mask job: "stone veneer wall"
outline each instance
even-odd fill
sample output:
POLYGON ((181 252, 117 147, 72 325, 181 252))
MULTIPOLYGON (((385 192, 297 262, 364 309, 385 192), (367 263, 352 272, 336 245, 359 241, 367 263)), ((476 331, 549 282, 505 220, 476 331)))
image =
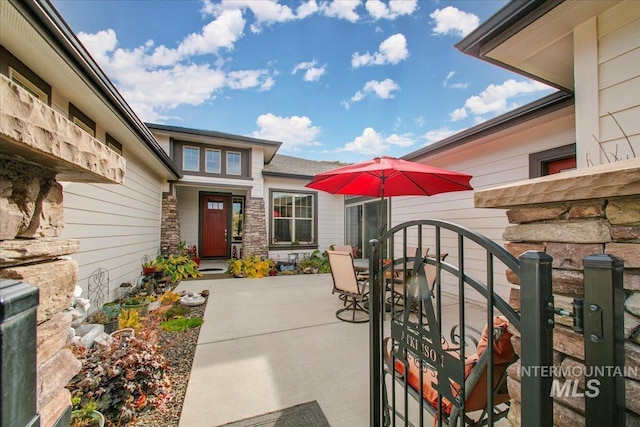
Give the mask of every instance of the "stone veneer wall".
MULTIPOLYGON (((640 162, 633 161, 576 171, 476 193, 476 207, 508 207, 507 215, 510 225, 504 232, 505 247, 516 257, 528 250, 543 251, 553 257, 552 282, 556 308, 564 308, 570 311, 572 298, 583 296, 583 258, 592 254, 604 253, 624 259, 624 288, 627 294, 624 317, 625 349, 625 365, 632 368, 640 366, 640 162)), ((553 335, 554 345, 554 365, 563 367, 565 372, 576 366, 584 367, 584 338, 571 329, 571 319, 557 316, 553 335)), ((562 396, 554 398, 554 424, 558 426, 584 425, 584 398, 562 396)), ((635 373, 640 373, 638 369, 627 369, 626 388, 627 425, 639 425, 640 421, 640 379, 635 373)), ((508 385, 512 400, 509 421, 515 426, 520 426, 520 363, 516 362, 508 371, 508 385)), ((519 289, 515 288, 510 297, 510 305, 519 310, 519 289)), ((520 354, 520 335, 516 330, 513 341, 516 352, 520 354)), ((519 285, 517 276, 508 270, 507 277, 512 284, 519 285)), ((571 377, 558 380, 579 380, 584 393, 584 378, 571 377)))
POLYGON ((61 240, 55 238, 63 227, 61 186, 54 180, 52 170, 12 160, 0 158, 0 279, 14 279, 39 287, 39 304, 37 310, 37 400, 42 426, 52 426, 70 405, 70 392, 63 387, 79 372, 81 365, 69 349, 65 347, 72 320, 71 313, 67 311, 72 299, 77 277, 78 268, 76 262, 66 256, 79 250, 78 240, 61 240))
POLYGON ((166 255, 178 253, 178 247, 181 240, 179 219, 178 210, 178 201, 176 196, 169 193, 163 193, 162 208, 161 231, 161 253, 166 255))
POLYGON ((79 240, 58 238, 64 226, 63 213, 63 190, 58 181, 114 183, 123 183, 126 166, 123 158, 72 123, 67 118, 39 100, 4 76, 0 74, 0 279, 13 279, 39 287, 39 304, 37 308, 36 354, 37 362, 37 409, 42 427, 53 426, 71 405, 70 393, 65 387, 73 376, 79 372, 81 364, 66 346, 72 319, 70 308, 77 279, 78 265, 68 256, 79 250, 79 240))
POLYGON ((265 213, 265 207, 264 200, 260 198, 247 198, 245 208, 245 221, 243 229, 243 237, 242 254, 238 257, 245 258, 252 255, 256 255, 260 257, 268 257, 267 233, 265 213))

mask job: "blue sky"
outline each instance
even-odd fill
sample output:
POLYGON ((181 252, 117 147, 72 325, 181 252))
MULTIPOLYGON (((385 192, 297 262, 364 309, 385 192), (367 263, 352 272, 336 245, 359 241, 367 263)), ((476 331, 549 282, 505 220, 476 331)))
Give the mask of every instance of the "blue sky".
POLYGON ((52 0, 55 6, 143 121, 224 132, 284 142, 278 153, 311 159, 357 162, 381 155, 401 156, 553 92, 550 87, 460 53, 453 45, 504 6, 507 1, 321 0, 286 1, 250 0, 52 0))

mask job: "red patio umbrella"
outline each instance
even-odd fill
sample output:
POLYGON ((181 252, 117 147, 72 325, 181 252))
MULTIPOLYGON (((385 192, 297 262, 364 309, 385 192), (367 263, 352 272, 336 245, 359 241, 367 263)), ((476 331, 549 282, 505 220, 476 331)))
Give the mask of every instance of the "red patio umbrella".
MULTIPOLYGON (((386 197, 416 195, 430 196, 435 194, 473 189, 469 183, 472 176, 427 165, 387 156, 381 156, 368 161, 342 167, 318 174, 305 186, 335 194, 341 194, 380 197, 381 201, 386 197)), ((385 229, 381 224, 380 231, 385 229)), ((383 216, 379 214, 380 221, 383 216)))

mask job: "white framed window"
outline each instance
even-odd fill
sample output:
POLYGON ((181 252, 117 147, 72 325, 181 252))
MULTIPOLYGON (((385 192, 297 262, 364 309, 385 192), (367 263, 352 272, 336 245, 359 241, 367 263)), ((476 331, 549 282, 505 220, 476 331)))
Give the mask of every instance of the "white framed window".
POLYGON ((221 173, 221 151, 217 149, 206 149, 205 170, 205 172, 210 173, 221 173))
POLYGON ((72 104, 70 102, 69 107, 69 119, 76 125, 89 134, 94 138, 96 134, 96 123, 87 116, 80 110, 72 104))
POLYGON ((123 155, 122 144, 120 143, 114 138, 109 134, 107 132, 106 137, 106 144, 107 146, 118 154, 122 156, 123 155))
POLYGON ((315 195, 311 193, 301 193, 274 191, 271 196, 271 201, 273 210, 272 215, 271 240, 272 244, 306 244, 315 243, 316 218, 315 209, 315 195))
POLYGON ((48 104, 48 95, 41 89, 27 78, 11 67, 8 67, 9 74, 9 78, 14 82, 15 82, 41 101, 48 104))
POLYGON ((80 119, 77 117, 73 117, 73 123, 92 136, 95 137, 95 131, 92 129, 85 123, 80 119))
POLYGON ((241 175, 242 171, 241 158, 241 152, 229 151, 226 154, 226 173, 229 175, 241 175))
POLYGON ((200 151, 198 147, 187 146, 183 146, 183 165, 182 169, 185 171, 193 171, 198 172, 200 169, 199 164, 200 166, 199 154, 200 156, 200 151))

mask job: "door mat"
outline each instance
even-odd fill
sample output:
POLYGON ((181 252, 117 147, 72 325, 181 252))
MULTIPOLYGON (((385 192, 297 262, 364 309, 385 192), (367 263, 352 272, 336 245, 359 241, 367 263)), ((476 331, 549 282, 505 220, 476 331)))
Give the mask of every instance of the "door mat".
POLYGON ((316 400, 280 410, 233 422, 217 427, 318 427, 331 427, 316 400))

